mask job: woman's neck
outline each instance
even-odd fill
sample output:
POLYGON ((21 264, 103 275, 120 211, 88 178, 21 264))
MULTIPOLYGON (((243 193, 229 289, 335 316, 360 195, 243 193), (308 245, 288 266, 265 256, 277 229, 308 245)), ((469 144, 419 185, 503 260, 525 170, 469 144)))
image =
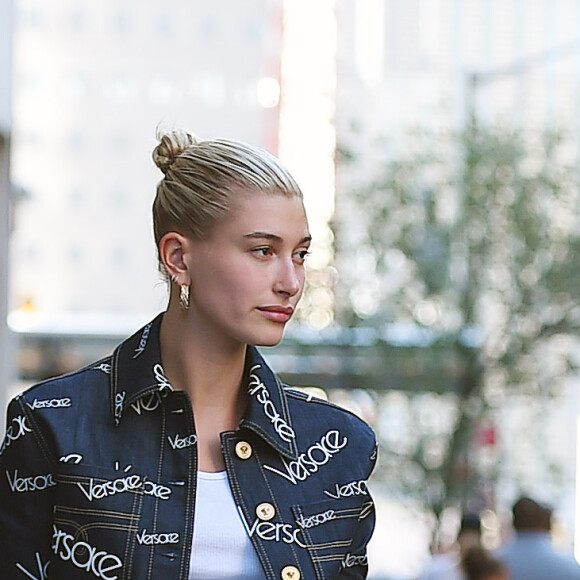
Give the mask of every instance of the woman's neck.
POLYGON ((185 313, 168 310, 165 314, 161 325, 160 336, 162 364, 167 378, 175 389, 185 391, 190 398, 194 414, 198 444, 198 457, 200 469, 204 471, 218 471, 224 468, 219 435, 222 431, 232 430, 238 426, 247 404, 248 395, 241 387, 247 346, 242 344, 217 344, 208 337, 199 335, 192 323, 186 319, 185 313))

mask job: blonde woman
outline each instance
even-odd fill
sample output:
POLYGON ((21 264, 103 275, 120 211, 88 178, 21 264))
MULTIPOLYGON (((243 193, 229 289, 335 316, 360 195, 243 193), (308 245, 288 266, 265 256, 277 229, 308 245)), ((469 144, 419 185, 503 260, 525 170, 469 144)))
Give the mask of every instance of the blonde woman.
POLYGON ((367 572, 366 547, 374 526, 374 509, 366 484, 377 457, 374 432, 355 415, 283 385, 254 346, 278 344, 304 289, 305 261, 311 240, 300 188, 275 157, 257 148, 229 140, 200 141, 184 131, 162 135, 152 157, 163 173, 152 210, 160 268, 169 286, 168 308, 117 348, 112 356, 71 374, 45 381, 17 397, 9 407, 6 438, 0 452, 0 573, 2 579, 49 578, 66 579, 293 580, 364 578, 367 572))

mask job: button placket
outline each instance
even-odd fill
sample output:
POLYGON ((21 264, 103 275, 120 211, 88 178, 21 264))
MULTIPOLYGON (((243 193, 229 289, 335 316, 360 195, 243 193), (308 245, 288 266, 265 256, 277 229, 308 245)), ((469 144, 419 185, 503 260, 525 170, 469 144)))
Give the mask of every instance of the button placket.
POLYGON ((271 503, 267 502, 263 502, 258 505, 256 509, 256 514, 259 519, 263 521, 269 521, 274 518, 276 512, 274 507, 271 503))
POLYGON ((293 539, 287 538, 289 542, 281 542, 274 547, 269 541, 268 534, 279 533, 281 538, 286 525, 282 511, 278 511, 277 498, 264 473, 256 463, 258 456, 261 463, 273 459, 268 448, 262 449, 259 439, 252 439, 253 434, 243 430, 222 434, 222 447, 228 472, 232 482, 232 493, 236 502, 240 507, 248 526, 252 525, 261 533, 253 533, 250 538, 268 578, 283 580, 300 580, 304 577, 301 568, 305 565, 310 572, 310 561, 306 552, 302 563, 302 546, 297 546, 293 539))
POLYGON ((235 452, 237 456, 241 459, 246 460, 250 458, 252 454, 252 447, 248 442, 244 441, 239 441, 235 446, 235 452))
POLYGON ((283 568, 281 572, 281 576, 282 580, 300 580, 301 574, 298 568, 292 565, 288 565, 283 568))
POLYGON ((161 446, 163 450, 159 482, 172 491, 168 496, 169 501, 156 501, 157 507, 151 506, 151 520, 147 522, 147 530, 161 530, 178 534, 179 543, 159 544, 151 560, 150 574, 152 578, 172 577, 179 574, 178 567, 183 557, 185 546, 191 546, 191 533, 194 514, 194 502, 187 500, 195 495, 197 456, 195 428, 191 407, 187 398, 183 393, 166 389, 162 401, 164 417, 163 429, 159 432, 162 439, 161 446), (183 507, 178 516, 175 507, 179 505, 183 507))

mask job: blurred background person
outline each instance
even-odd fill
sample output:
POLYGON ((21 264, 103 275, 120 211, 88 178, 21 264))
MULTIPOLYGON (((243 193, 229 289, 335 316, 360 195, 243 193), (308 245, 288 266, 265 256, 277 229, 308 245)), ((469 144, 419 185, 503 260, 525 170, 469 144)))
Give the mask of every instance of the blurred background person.
POLYGON ((498 552, 497 556, 507 566, 512 580, 580 580, 580 567, 571 554, 560 553, 553 547, 550 535, 552 516, 552 510, 528 497, 522 497, 514 503, 512 510, 514 535, 498 552))
POLYGON ((479 546, 481 542, 481 521, 479 515, 475 514, 466 514, 462 517, 456 541, 449 551, 441 553, 434 554, 427 564, 419 580, 468 580, 462 568, 462 563, 463 555, 471 548, 475 546, 479 546))
POLYGON ((493 556, 490 552, 480 545, 474 545, 467 549, 462 556, 461 565, 465 580, 511 580, 506 566, 501 561, 493 556))

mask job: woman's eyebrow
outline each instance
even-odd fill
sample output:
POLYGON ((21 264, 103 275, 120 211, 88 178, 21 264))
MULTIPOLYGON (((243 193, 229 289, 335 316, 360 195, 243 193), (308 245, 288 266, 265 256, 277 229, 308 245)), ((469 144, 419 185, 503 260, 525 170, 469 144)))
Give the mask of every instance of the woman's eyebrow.
MULTIPOLYGON (((258 231, 250 233, 244 235, 244 238, 249 239, 265 239, 278 242, 282 242, 282 238, 280 236, 267 232, 258 231)), ((312 235, 306 235, 300 240, 299 245, 305 243, 309 243, 312 239, 312 235)))
MULTIPOLYGON (((281 242, 283 239, 275 234, 272 234, 268 232, 251 232, 253 233, 243 235, 245 239, 254 240, 269 240, 273 242, 281 242)), ((309 233, 308 235, 303 237, 298 243, 297 245, 308 244, 312 241, 312 237, 309 233)))
POLYGON ((244 235, 244 238, 253 239, 266 239, 276 241, 281 241, 282 239, 281 237, 271 233, 259 231, 254 232, 250 233, 244 235))

